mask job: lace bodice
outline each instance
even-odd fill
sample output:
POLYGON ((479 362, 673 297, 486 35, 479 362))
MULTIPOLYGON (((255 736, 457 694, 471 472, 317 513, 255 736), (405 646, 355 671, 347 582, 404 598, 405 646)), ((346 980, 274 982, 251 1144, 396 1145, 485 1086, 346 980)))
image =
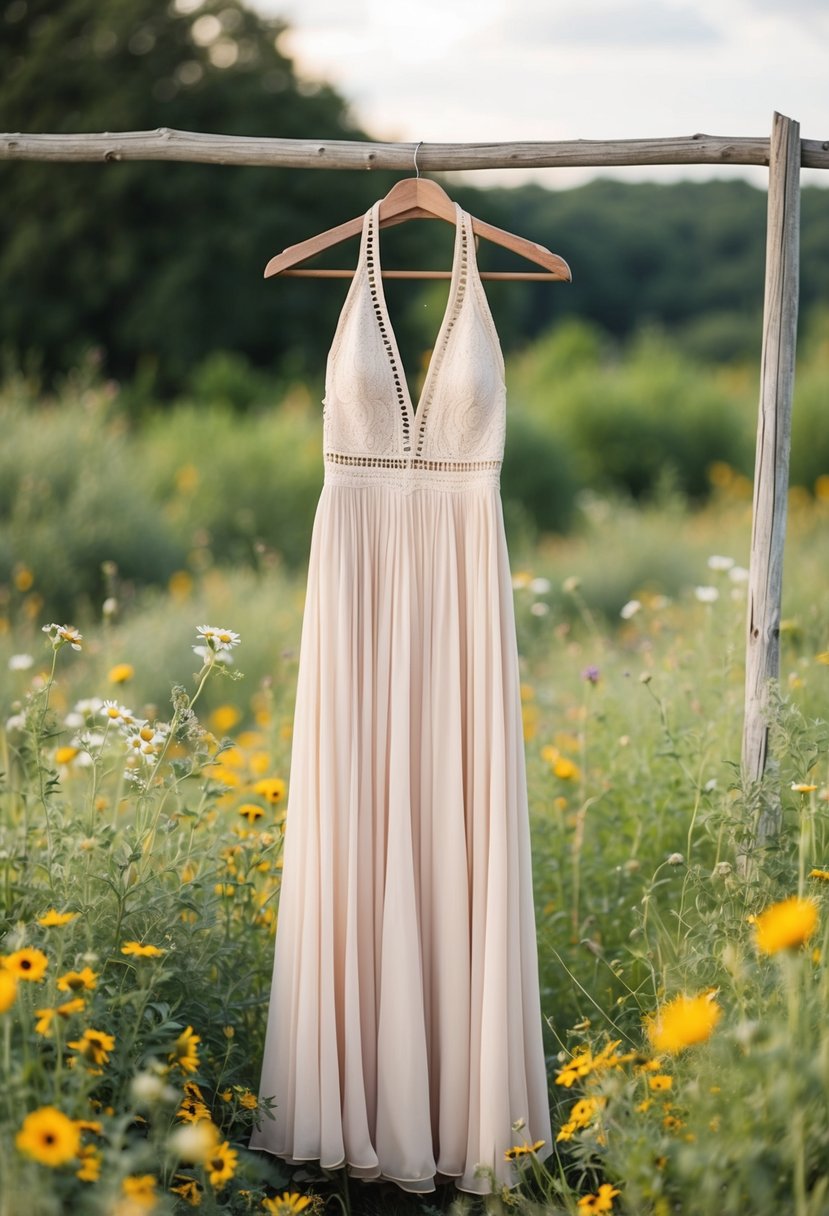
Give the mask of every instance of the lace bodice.
POLYGON ((408 490, 426 484, 453 489, 483 482, 498 484, 505 442, 506 398, 503 355, 477 267, 471 217, 457 205, 453 269, 446 308, 416 410, 408 386, 384 297, 379 252, 379 200, 365 213, 357 268, 343 306, 327 362, 325 397, 323 401, 325 480, 349 484, 384 483, 408 490))

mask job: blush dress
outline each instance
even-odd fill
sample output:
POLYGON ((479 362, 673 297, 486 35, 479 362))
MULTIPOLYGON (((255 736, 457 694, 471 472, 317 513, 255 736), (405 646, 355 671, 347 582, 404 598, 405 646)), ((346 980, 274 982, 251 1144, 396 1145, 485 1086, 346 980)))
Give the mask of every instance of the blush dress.
POLYGON ((491 1192, 490 1167, 498 1186, 515 1186, 520 1175, 505 1150, 541 1139, 540 1160, 553 1150, 542 1032, 524 747, 512 584, 499 488, 507 415, 503 355, 477 267, 471 217, 458 206, 450 294, 417 409, 412 400, 385 301, 379 257, 379 201, 364 214, 359 258, 328 356, 323 416, 324 481, 313 525, 299 659, 274 964, 259 1094, 274 1099, 273 1120, 264 1115, 249 1144, 292 1163, 314 1161, 365 1180, 390 1179, 409 1192, 426 1192, 451 1179, 462 1192, 491 1192))

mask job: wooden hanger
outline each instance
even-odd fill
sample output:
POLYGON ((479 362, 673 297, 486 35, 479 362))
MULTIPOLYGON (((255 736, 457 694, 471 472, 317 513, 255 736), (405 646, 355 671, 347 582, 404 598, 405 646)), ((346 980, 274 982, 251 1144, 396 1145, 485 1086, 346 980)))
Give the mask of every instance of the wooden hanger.
MULTIPOLYGON (((379 203, 379 223, 382 228, 417 218, 442 219, 454 225, 456 220, 455 205, 443 188, 435 181, 418 176, 398 181, 379 203)), ((361 215, 290 247, 270 259, 264 273, 265 279, 279 274, 324 278, 352 278, 355 272, 348 269, 296 269, 299 263, 333 246, 361 233, 365 216, 361 215)), ((514 271, 510 272, 481 272, 481 279, 514 280, 545 280, 572 281, 569 265, 560 257, 537 243, 493 226, 471 216, 473 231, 476 235, 503 246, 546 268, 547 273, 514 271)), ((383 270, 385 278, 446 279, 451 277, 451 271, 433 271, 383 270)))

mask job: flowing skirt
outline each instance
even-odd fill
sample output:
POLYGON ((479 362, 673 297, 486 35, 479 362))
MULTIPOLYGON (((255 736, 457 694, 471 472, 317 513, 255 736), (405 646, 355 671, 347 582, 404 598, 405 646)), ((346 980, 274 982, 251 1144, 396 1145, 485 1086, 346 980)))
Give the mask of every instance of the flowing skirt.
POLYGON ((465 1192, 488 1193, 492 1184, 475 1166, 489 1166, 500 1185, 515 1186, 519 1175, 504 1153, 512 1144, 543 1140, 542 1159, 553 1150, 542 1036, 523 734, 513 593, 498 485, 474 485, 455 491, 423 485, 409 494, 382 482, 356 486, 325 482, 314 519, 300 648, 281 886, 260 1095, 275 1098, 274 1120, 264 1115, 249 1144, 293 1162, 315 1160, 363 1179, 391 1179, 408 1191, 429 1191, 450 1178, 465 1192))

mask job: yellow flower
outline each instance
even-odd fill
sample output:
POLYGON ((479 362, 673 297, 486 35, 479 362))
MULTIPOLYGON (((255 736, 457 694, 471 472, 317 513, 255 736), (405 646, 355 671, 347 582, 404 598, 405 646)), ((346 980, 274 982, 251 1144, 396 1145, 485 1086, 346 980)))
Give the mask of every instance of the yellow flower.
POLYGON ((181 1103, 175 1117, 184 1122, 194 1123, 206 1119, 210 1119, 211 1115, 207 1106, 201 1100, 194 1098, 187 1098, 181 1103))
POLYGON ((567 1064, 557 1073, 556 1084, 562 1085, 569 1088, 580 1078, 589 1074, 594 1069, 594 1062, 592 1054, 589 1048, 584 1048, 579 1050, 567 1064))
POLYGON ((26 947, 7 956, 3 960, 3 967, 17 978, 29 981, 40 981, 43 977, 48 966, 48 958, 40 949, 26 947))
POLYGON ((127 941, 121 948, 121 954, 139 957, 158 957, 164 954, 165 950, 154 945, 148 944, 143 944, 136 941, 127 941))
POLYGON ((54 760, 57 765, 68 765, 78 756, 80 749, 76 747, 67 745, 56 748, 54 760))
POLYGON ((0 1013, 8 1011, 14 1003, 17 995, 17 979, 15 975, 0 965, 0 1013))
POLYGON ((683 1127, 684 1125, 683 1121, 670 1113, 663 1115, 662 1124, 665 1129, 671 1131, 676 1131, 683 1127))
POLYGON ((168 1056, 171 1065, 179 1067, 182 1072, 195 1072, 199 1065, 198 1055, 196 1046, 201 1040, 200 1036, 194 1033, 192 1026, 188 1025, 176 1040, 173 1051, 168 1056))
POLYGON ((59 1005, 56 1010, 57 1014, 65 1018, 75 1013, 80 1012, 85 1008, 86 1004, 85 1000, 81 997, 76 997, 59 1005))
POLYGON ((182 1175, 176 1175, 175 1179, 179 1185, 174 1185, 169 1188, 171 1192, 179 1195, 191 1206, 196 1207, 200 1206, 203 1193, 203 1189, 200 1183, 195 1179, 182 1175))
POLYGON ((818 879, 824 881, 829 881, 829 871, 817 868, 813 868, 809 873, 809 877, 818 879))
POLYGON ((792 897, 771 906, 758 916, 755 927, 757 947, 766 954, 773 954, 785 949, 797 947, 804 943, 816 930, 818 922, 818 910, 813 900, 792 897))
POLYGON ((91 990, 95 988, 98 976, 87 966, 81 972, 71 971, 66 973, 57 979, 57 987, 60 991, 69 992, 76 992, 82 990, 91 990))
POLYGON ((34 582, 34 575, 31 569, 22 564, 15 565, 13 578, 16 589, 21 592, 26 592, 30 590, 34 582))
POLYGON ((119 663, 112 667, 108 673, 108 677, 109 682, 117 684, 123 684, 132 679, 135 673, 134 667, 128 663, 119 663))
POLYGON ((49 1037, 51 1034, 52 1021, 57 1010, 51 1008, 35 1009, 35 1015, 37 1019, 35 1026, 35 1032, 44 1037, 49 1037))
POLYGON ((620 1193, 618 1189, 614 1188, 609 1184, 605 1183, 600 1185, 598 1193, 583 1196, 578 1202, 578 1206, 581 1211, 592 1214, 596 1213, 611 1212, 613 1208, 613 1198, 620 1193))
POLYGON ((672 1076, 665 1074, 657 1074, 648 1078, 649 1088, 653 1091, 664 1091, 669 1090, 672 1086, 672 1076))
POLYGON ((69 912, 57 912, 54 908, 50 908, 45 914, 37 918, 39 925, 46 927, 59 927, 65 925, 73 920, 77 915, 77 913, 69 912))
POLYGON ((238 1158, 238 1152, 230 1147, 228 1141, 224 1141, 212 1149, 204 1161, 210 1183, 213 1187, 220 1188, 234 1176, 238 1158))
POLYGON ((257 1096, 247 1089, 240 1097, 239 1102, 244 1109, 254 1110, 258 1107, 258 1102, 257 1096))
POLYGON ((81 1131, 86 1130, 99 1135, 103 1133, 103 1126, 101 1122, 97 1120, 91 1120, 79 1119, 74 1121, 81 1131))
POLYGON ((157 1205, 158 1199, 156 1192, 156 1177, 151 1174, 137 1176, 127 1176, 122 1181, 123 1194, 130 1199, 139 1207, 151 1210, 157 1205))
POLYGON ((219 1096, 222 1101, 226 1102, 230 1102, 233 1096, 231 1088, 228 1088, 224 1090, 219 1092, 219 1096))
POLYGON ((102 1158, 101 1153, 95 1145, 82 1145, 79 1149, 77 1154, 81 1161, 81 1166, 76 1171, 76 1176, 83 1181, 93 1182, 98 1180, 101 1172, 102 1158))
POLYGON ((239 815, 243 816, 251 825, 264 816, 264 810, 256 804, 250 803, 246 803, 238 808, 239 815))
POLYGON ((800 782, 798 783, 792 783, 791 788, 793 792, 804 793, 808 793, 816 791, 818 787, 816 784, 812 784, 805 782, 800 782))
POLYGON ((563 1141, 567 1141, 571 1140, 574 1134, 578 1129, 576 1123, 572 1121, 566 1122, 568 1123, 563 1124, 556 1138, 556 1142, 563 1141))
POLYGON ((546 1142, 543 1140, 538 1140, 531 1145, 528 1143, 513 1146, 505 1151, 504 1155, 507 1160, 514 1160, 520 1157, 536 1153, 546 1142))
POLYGON ((553 771, 555 776, 563 780, 578 780, 581 775, 580 769, 573 761, 566 757, 562 756, 557 759, 553 765, 553 771))
POLYGON ((78 1053, 78 1058, 84 1059, 90 1065, 95 1066, 107 1064, 109 1060, 109 1052, 115 1048, 115 1038, 105 1032, 92 1029, 85 1029, 80 1039, 67 1042, 67 1046, 78 1053))
POLYGON ((286 1191, 282 1195, 263 1199, 262 1204, 263 1210, 273 1216, 294 1216, 310 1205, 312 1201, 310 1197, 300 1195, 299 1193, 286 1191))
POLYGON ((647 1024, 647 1033, 656 1052, 675 1053, 691 1045, 705 1041, 709 1038, 722 1014, 721 1007, 709 995, 703 994, 692 997, 681 995, 676 997, 661 1008, 647 1024))
POLYGON ((52 1167, 60 1166, 76 1156, 80 1145, 80 1133, 74 1121, 54 1106, 46 1106, 28 1114, 15 1138, 16 1145, 19 1150, 39 1163, 52 1167))
POLYGON ((224 735, 241 721, 241 712, 236 706, 227 704, 218 707, 212 711, 209 718, 209 722, 212 729, 224 735))
POLYGON ((285 781, 280 778, 263 778, 253 785, 253 790, 273 806, 284 800, 287 787, 285 781))

